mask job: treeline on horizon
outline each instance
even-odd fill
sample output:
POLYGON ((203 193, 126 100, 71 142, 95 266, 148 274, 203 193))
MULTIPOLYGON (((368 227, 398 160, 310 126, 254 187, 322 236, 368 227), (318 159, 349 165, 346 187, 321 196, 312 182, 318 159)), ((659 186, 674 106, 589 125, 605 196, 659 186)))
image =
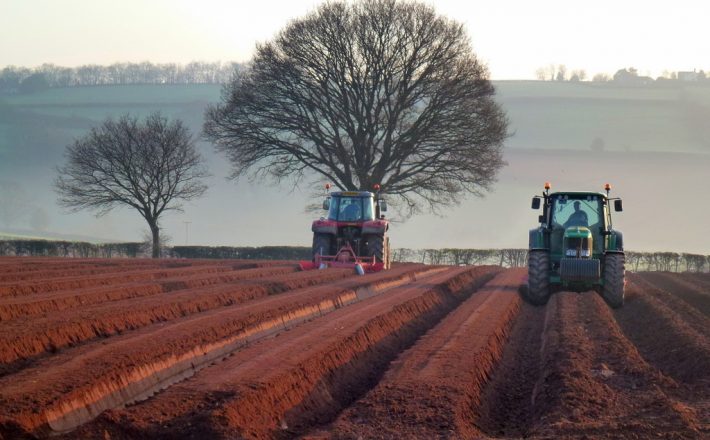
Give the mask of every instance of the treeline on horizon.
MULTIPOLYGON (((125 62, 108 65, 89 64, 76 67, 63 67, 48 63, 33 68, 17 66, 7 66, 0 70, 0 94, 19 94, 32 93, 52 88, 113 85, 206 84, 224 84, 229 82, 235 71, 244 67, 244 63, 232 62, 206 62, 196 61, 185 64, 173 63, 153 63, 146 61, 138 63, 125 62)), ((643 85, 671 81, 692 82, 702 84, 710 84, 710 75, 701 70, 690 72, 667 72, 655 79, 640 74, 636 68, 621 68, 614 74, 598 73, 591 78, 591 82, 598 83, 637 84, 643 85)), ((569 70, 563 65, 552 65, 538 69, 534 74, 539 81, 564 81, 573 82, 588 81, 587 74, 584 69, 569 70)))
POLYGON ((116 85, 167 84, 223 84, 229 82, 235 71, 241 68, 242 64, 235 62, 201 62, 197 61, 184 64, 173 63, 157 64, 145 61, 140 63, 116 63, 106 66, 93 64, 76 67, 63 67, 52 64, 44 64, 35 68, 8 66, 0 70, 0 94, 31 93, 52 88, 90 86, 116 85))
MULTIPOLYGON (((149 257, 151 244, 139 242, 98 244, 85 242, 27 239, 0 239, 0 256, 15 256, 83 258, 124 258, 149 257)), ((523 267, 527 265, 527 248, 495 249, 466 249, 454 248, 432 249, 418 249, 398 248, 392 250, 392 257, 394 262, 410 262, 437 265, 497 265, 507 267, 523 267)), ((233 247, 229 246, 165 246, 162 255, 169 258, 290 260, 309 260, 311 256, 311 247, 293 246, 233 247)), ((632 271, 703 272, 710 272, 710 255, 670 252, 645 252, 625 251, 626 269, 632 271)))
MULTIPOLYGON (((637 69, 633 67, 618 69, 612 76, 606 73, 597 73, 591 79, 592 82, 599 83, 605 83, 609 82, 625 84, 648 84, 680 81, 685 82, 710 84, 710 75, 702 69, 690 71, 665 71, 655 79, 647 75, 641 75, 637 69)), ((584 69, 568 70, 565 65, 556 65, 552 64, 538 69, 535 73, 536 79, 540 81, 574 82, 578 82, 587 80, 587 74, 584 69)))

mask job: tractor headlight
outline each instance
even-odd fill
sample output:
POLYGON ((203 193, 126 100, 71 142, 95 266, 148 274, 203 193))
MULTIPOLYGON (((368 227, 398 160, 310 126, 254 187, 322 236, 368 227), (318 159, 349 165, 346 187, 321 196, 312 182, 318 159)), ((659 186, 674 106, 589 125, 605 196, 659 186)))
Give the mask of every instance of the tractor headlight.
POLYGON ((580 257, 590 257, 591 255, 591 250, 587 249, 567 249, 565 253, 566 258, 567 257, 571 257, 575 258, 580 257))

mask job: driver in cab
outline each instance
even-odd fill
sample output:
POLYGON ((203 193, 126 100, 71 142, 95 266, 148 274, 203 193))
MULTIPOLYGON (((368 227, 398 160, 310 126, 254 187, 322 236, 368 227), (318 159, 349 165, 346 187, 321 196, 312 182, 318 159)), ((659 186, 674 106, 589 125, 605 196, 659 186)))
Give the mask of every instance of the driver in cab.
POLYGON ((360 219, 360 208, 359 203, 350 203, 349 205, 345 206, 341 213, 341 220, 346 221, 355 221, 360 219))
POLYGON ((580 201, 575 201, 573 205, 574 207, 574 211, 567 220, 563 226, 566 228, 573 226, 579 226, 588 227, 588 217, 585 211, 581 210, 580 207, 581 204, 580 201))

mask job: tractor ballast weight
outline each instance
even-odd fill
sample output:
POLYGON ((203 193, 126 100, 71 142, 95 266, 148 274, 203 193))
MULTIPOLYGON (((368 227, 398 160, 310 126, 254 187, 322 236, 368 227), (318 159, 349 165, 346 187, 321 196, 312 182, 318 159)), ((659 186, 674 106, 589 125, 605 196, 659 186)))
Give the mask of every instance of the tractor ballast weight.
POLYGON ((542 196, 534 196, 532 203, 533 210, 543 208, 543 213, 538 218, 540 226, 529 231, 528 283, 525 295, 530 303, 544 305, 552 292, 562 289, 579 292, 596 289, 611 307, 618 308, 624 304, 625 270, 623 234, 612 228, 611 213, 612 204, 615 211, 623 211, 621 198, 609 198, 610 184, 605 185, 606 193, 590 192, 560 192, 550 193, 550 184, 546 183, 542 196))
MULTIPOLYGON (((379 186, 375 185, 375 193, 367 191, 347 191, 328 193, 323 203, 323 209, 328 211, 328 215, 312 222, 313 237, 312 260, 299 262, 302 270, 321 269, 331 267, 352 268, 359 272, 377 272, 390 267, 390 248, 388 235, 389 223, 383 214, 387 209, 386 202, 379 196, 379 186)), ((326 189, 330 188, 327 184, 326 189)))

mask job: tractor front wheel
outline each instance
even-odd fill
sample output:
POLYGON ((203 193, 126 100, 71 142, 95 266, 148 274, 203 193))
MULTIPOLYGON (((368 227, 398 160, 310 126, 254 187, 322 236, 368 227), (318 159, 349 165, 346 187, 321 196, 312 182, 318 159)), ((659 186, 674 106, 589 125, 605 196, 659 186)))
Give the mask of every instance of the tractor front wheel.
POLYGON ((527 298, 529 302, 535 305, 542 305, 546 304, 550 296, 549 275, 549 252, 541 250, 534 250, 529 252, 528 259, 528 281, 527 298))
POLYGON ((623 253, 610 253, 605 256, 604 267, 604 283, 602 291, 602 296, 612 308, 620 308, 624 303, 625 267, 625 257, 623 253))
POLYGON ((316 255, 331 255, 331 236, 324 234, 314 234, 312 247, 313 261, 315 261, 316 255))
POLYGON ((384 263, 385 269, 389 269, 390 265, 389 244, 389 237, 378 235, 371 235, 367 241, 368 255, 375 257, 377 262, 381 262, 384 263))

